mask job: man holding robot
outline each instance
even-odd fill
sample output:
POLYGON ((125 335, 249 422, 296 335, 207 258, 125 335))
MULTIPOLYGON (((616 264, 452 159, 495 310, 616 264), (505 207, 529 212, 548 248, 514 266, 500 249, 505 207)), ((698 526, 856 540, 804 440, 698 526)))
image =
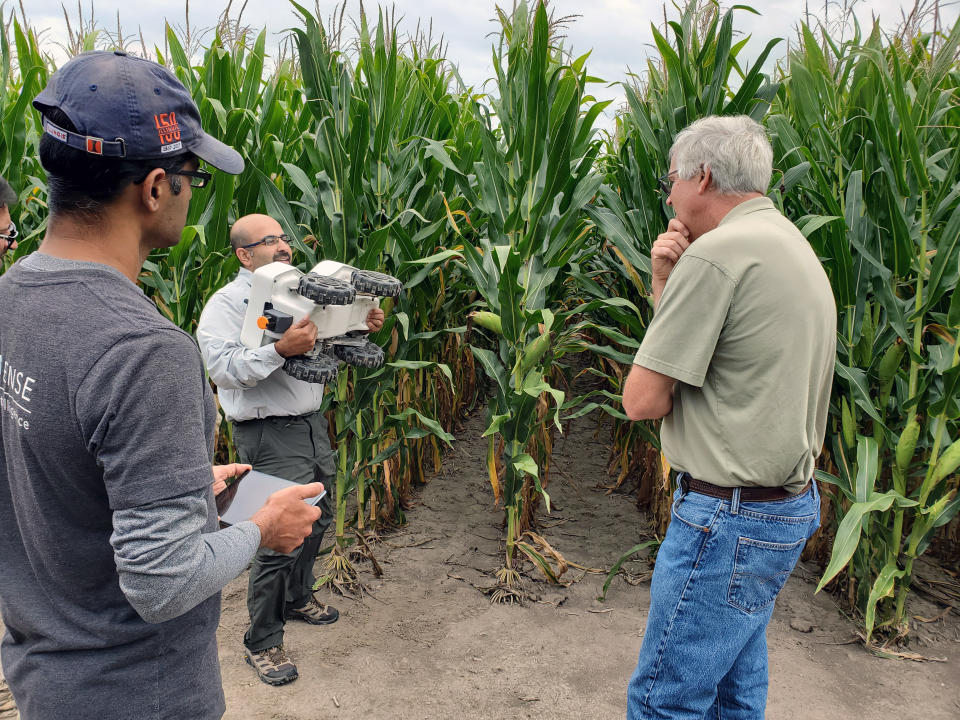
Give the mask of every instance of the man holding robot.
MULTIPOLYGON (((266 215, 254 214, 239 218, 231 228, 231 244, 241 264, 237 277, 212 296, 202 312, 196 333, 208 374, 217 386, 220 403, 228 420, 233 424, 233 436, 241 461, 253 465, 256 469, 300 484, 320 480, 328 490, 334 489, 336 469, 325 419, 320 411, 324 384, 297 379, 283 369, 289 358, 297 358, 312 350, 318 339, 318 326, 308 317, 296 318, 277 340, 254 348, 240 342, 255 271, 271 263, 291 263, 291 249, 280 223, 266 215)), ((337 621, 339 611, 316 600, 313 595, 313 566, 324 533, 333 518, 331 494, 327 495, 318 503, 323 513, 303 545, 292 553, 278 553, 263 547, 255 558, 250 571, 247 602, 251 623, 244 637, 246 659, 266 684, 281 685, 297 679, 299 671, 283 650, 284 620, 295 619, 319 626, 337 621)), ((367 313, 366 326, 371 333, 382 328, 385 313, 376 307, 367 313)))

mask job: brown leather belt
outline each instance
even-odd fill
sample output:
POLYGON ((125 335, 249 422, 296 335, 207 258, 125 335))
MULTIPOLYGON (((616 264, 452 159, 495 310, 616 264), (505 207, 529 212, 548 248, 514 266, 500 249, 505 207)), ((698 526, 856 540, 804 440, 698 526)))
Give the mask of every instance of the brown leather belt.
MULTIPOLYGON (((780 487, 740 487, 740 502, 766 502, 790 499, 806 491, 811 486, 809 481, 798 493, 791 493, 780 487)), ((679 482, 684 491, 695 492, 719 499, 732 500, 734 488, 714 485, 697 479, 684 472, 679 475, 679 482)))

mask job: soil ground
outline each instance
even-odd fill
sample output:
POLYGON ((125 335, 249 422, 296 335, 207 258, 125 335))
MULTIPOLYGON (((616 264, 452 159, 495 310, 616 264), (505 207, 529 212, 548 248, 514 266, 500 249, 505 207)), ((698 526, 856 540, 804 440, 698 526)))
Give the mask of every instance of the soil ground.
MULTIPOLYGON (((242 576, 225 588, 219 641, 229 720, 387 719, 392 720, 499 719, 504 718, 613 720, 625 717, 625 685, 637 659, 649 602, 648 563, 641 559, 625 564, 627 575, 614 578, 604 603, 598 602, 605 576, 571 568, 564 577, 580 580, 565 588, 540 583, 528 563, 525 586, 538 598, 521 606, 494 604, 475 588, 492 584, 492 572, 502 565, 502 509, 494 507, 485 469, 485 442, 479 440, 482 418, 473 417, 444 461, 443 470, 423 487, 403 529, 385 536, 372 550, 385 575, 377 580, 369 563, 359 564, 369 592, 360 603, 322 591, 317 596, 341 609, 341 620, 327 628, 288 623, 285 646, 300 670, 300 680, 281 688, 266 687, 242 659, 242 636, 246 623, 246 576, 242 576)), ((933 623, 915 623, 910 650, 937 661, 920 662, 877 658, 856 641, 855 628, 827 593, 814 594, 817 567, 801 565, 781 593, 768 632, 771 676, 767 720, 808 720, 906 718, 953 720, 960 718, 960 616, 950 613, 933 623)), ((587 417, 571 424, 557 440, 549 491, 554 504, 550 516, 541 512, 540 533, 569 560, 588 567, 609 569, 623 553, 650 535, 643 516, 628 494, 605 494, 607 437, 594 437, 594 422, 587 417)), ((928 619, 942 613, 942 608, 917 599, 912 612, 928 619)))
MULTIPOLYGON (((625 686, 639 652, 649 600, 648 563, 642 558, 627 563, 612 583, 605 602, 598 602, 605 576, 571 568, 564 577, 579 580, 566 588, 539 583, 528 564, 525 583, 535 599, 522 606, 493 604, 476 588, 489 585, 502 560, 502 510, 494 506, 484 467, 485 443, 479 440, 481 418, 469 418, 460 440, 445 457, 443 470, 419 491, 405 528, 383 536, 373 549, 384 575, 376 579, 368 561, 359 565, 368 592, 360 602, 321 591, 317 597, 340 608, 340 621, 324 628, 288 623, 285 644, 301 675, 298 681, 278 689, 261 683, 242 659, 242 635, 246 625, 246 573, 229 584, 223 594, 223 612, 218 635, 228 720, 498 720, 502 718, 615 720, 625 717, 625 686)), ((771 676, 767 720, 900 719, 953 720, 960 718, 960 616, 950 613, 929 623, 915 622, 909 650, 933 660, 925 662, 878 658, 856 641, 855 628, 827 593, 814 594, 817 567, 800 565, 779 597, 768 633, 771 676)), ((588 567, 609 569, 624 552, 650 535, 644 517, 628 494, 605 494, 607 437, 595 437, 593 421, 580 418, 557 439, 551 480, 552 514, 541 513, 540 532, 567 559, 588 567)), ((911 608, 912 614, 931 619, 944 609, 918 598, 911 608)))

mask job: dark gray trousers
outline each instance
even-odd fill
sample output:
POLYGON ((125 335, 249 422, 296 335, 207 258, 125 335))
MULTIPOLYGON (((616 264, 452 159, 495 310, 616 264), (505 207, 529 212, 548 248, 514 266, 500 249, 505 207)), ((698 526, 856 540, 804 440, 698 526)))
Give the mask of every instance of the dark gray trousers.
POLYGON ((233 436, 240 462, 251 464, 256 470, 302 484, 317 481, 323 482, 328 494, 317 504, 322 510, 321 518, 314 524, 313 531, 300 548, 285 554, 265 548, 259 549, 250 567, 247 604, 251 623, 244 637, 244 645, 252 651, 259 651, 282 644, 286 610, 303 606, 311 596, 314 581, 313 566, 325 532, 333 520, 336 467, 327 432, 327 422, 320 412, 294 417, 275 417, 235 423, 233 436))

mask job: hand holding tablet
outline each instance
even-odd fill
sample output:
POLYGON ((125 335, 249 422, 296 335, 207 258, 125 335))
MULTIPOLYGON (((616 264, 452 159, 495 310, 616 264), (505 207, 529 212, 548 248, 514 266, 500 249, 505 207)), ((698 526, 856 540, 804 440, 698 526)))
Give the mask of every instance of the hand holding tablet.
POLYGON ((312 530, 313 523, 320 517, 322 511, 315 505, 327 494, 321 482, 302 485, 260 472, 252 470, 246 473, 217 498, 222 525, 230 525, 249 520, 257 524, 261 533, 261 545, 283 553, 290 552, 299 546, 312 530), (224 497, 232 493, 232 497, 224 497))

